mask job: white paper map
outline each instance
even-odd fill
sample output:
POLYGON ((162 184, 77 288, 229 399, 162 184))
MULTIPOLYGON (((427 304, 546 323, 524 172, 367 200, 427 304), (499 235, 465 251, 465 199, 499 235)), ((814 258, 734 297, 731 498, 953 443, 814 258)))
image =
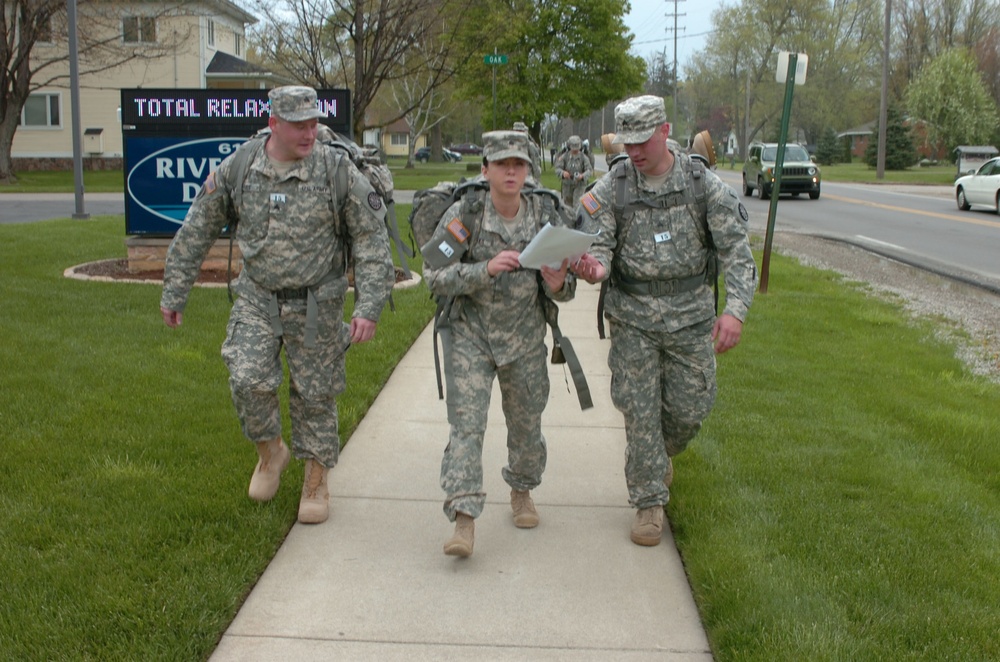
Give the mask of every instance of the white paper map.
POLYGON ((557 269, 561 266, 562 261, 568 258, 572 262, 576 260, 587 251, 599 233, 590 234, 561 226, 553 226, 546 224, 520 254, 519 260, 522 267, 533 269, 539 269, 544 265, 557 269))

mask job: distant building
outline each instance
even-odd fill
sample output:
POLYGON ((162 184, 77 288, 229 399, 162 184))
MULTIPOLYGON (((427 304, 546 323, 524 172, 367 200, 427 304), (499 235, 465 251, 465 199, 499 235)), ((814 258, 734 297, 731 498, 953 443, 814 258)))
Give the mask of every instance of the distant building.
MULTIPOLYGON (((123 144, 120 117, 120 90, 132 88, 268 89, 273 86, 288 83, 264 67, 244 60, 246 26, 256 23, 257 18, 228 0, 196 0, 177 5, 133 0, 109 11, 110 3, 89 3, 79 7, 78 33, 92 36, 106 34, 110 40, 119 39, 120 49, 135 50, 171 44, 166 54, 154 59, 136 60, 93 74, 81 73, 79 82, 82 143, 86 167, 121 167, 123 144)), ((71 167, 73 153, 72 112, 68 77, 32 92, 25 106, 12 143, 12 156, 16 170, 46 169, 71 167)), ((32 52, 34 62, 58 59, 68 52, 64 34, 61 39, 37 43, 32 52)), ((45 72, 46 77, 68 72, 68 62, 58 62, 45 72)))

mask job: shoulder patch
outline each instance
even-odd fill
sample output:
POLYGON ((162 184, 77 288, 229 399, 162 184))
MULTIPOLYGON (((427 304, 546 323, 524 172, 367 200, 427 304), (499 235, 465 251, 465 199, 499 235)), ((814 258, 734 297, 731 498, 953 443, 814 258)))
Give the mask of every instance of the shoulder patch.
POLYGON ((460 219, 456 217, 449 222, 447 226, 448 231, 460 242, 464 243, 468 238, 470 234, 467 228, 461 223, 460 219))
POLYGON ((747 211, 743 204, 739 202, 738 209, 740 217, 744 223, 749 223, 749 216, 747 211))
POLYGON ((383 205, 383 201, 380 195, 373 191, 368 194, 367 199, 369 205, 375 212, 381 209, 383 205))
POLYGON ((203 189, 206 194, 210 194, 214 193, 217 188, 216 177, 215 171, 212 171, 206 178, 203 184, 203 189))
POLYGON ((601 209, 601 205, 593 195, 592 193, 588 192, 582 197, 580 201, 584 208, 592 215, 601 209))

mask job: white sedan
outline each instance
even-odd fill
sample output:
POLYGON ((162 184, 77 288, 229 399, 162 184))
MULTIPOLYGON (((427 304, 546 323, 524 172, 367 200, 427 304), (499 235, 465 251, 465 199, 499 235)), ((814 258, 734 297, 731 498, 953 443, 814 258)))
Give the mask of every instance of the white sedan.
POLYGON ((1000 156, 986 162, 975 173, 958 178, 955 183, 956 202, 959 209, 965 211, 976 205, 988 207, 1000 213, 1000 156))

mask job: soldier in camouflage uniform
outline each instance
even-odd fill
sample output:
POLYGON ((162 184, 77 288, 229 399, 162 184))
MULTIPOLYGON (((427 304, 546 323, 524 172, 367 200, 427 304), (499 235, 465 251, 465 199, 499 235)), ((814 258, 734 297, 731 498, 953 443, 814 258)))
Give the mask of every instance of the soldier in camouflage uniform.
POLYGON ((562 197, 565 204, 575 206, 585 191, 588 183, 593 174, 593 168, 587 155, 582 152, 582 142, 579 136, 573 135, 567 141, 567 150, 557 157, 555 165, 555 175, 561 180, 562 190, 562 197))
POLYGON ((337 463, 340 447, 336 398, 345 388, 345 352, 351 343, 365 342, 374 336, 379 315, 392 287, 394 275, 384 223, 385 206, 366 179, 345 156, 324 152, 333 148, 316 144, 318 119, 325 114, 317 108, 315 89, 290 85, 270 90, 270 135, 251 157, 244 181, 235 181, 234 156, 228 157, 205 181, 167 252, 161 312, 167 326, 180 326, 187 298, 207 252, 230 220, 238 220, 235 232, 243 257, 242 270, 233 287, 238 297, 232 309, 222 353, 229 370, 232 397, 244 435, 255 444, 259 459, 250 483, 249 496, 258 502, 273 499, 291 452, 282 440, 278 389, 284 377, 280 355, 283 347, 291 378, 289 407, 292 421, 292 452, 307 463, 298 516, 303 523, 321 523, 329 517, 327 473, 337 463), (354 262, 356 303, 350 325, 343 322, 343 307, 347 288, 345 244, 349 242, 354 262), (347 192, 331 192, 327 167, 347 168, 347 192), (241 209, 234 209, 234 187, 242 187, 241 209), (335 218, 331 200, 340 202, 335 218))
POLYGON ((630 160, 625 164, 628 201, 642 197, 655 203, 638 207, 626 223, 614 213, 616 173, 605 174, 579 202, 585 229, 602 231, 591 251, 573 267, 577 274, 591 283, 611 277, 605 308, 610 325, 611 345, 608 361, 612 373, 611 396, 616 407, 624 414, 627 441, 625 474, 631 503, 637 510, 630 537, 635 544, 653 546, 660 542, 672 471, 671 457, 683 451, 696 435, 713 406, 716 395, 715 355, 737 345, 756 285, 756 268, 748 241, 747 214, 733 190, 710 171, 703 172, 708 225, 725 275, 726 302, 723 314, 716 318, 712 289, 705 277, 709 251, 702 222, 689 203, 667 204, 690 195, 685 153, 667 146, 668 127, 662 98, 642 95, 623 102, 616 109, 616 143, 623 143, 630 160))
POLYGON ((575 280, 564 262, 559 269, 543 267, 540 272, 519 267, 519 254, 545 223, 562 224, 560 215, 543 210, 540 195, 524 196, 521 191, 530 168, 527 135, 512 131, 486 132, 482 173, 491 186, 484 199, 477 229, 468 231, 462 223, 462 201, 452 206, 443 216, 434 235, 422 251, 427 257, 448 233, 471 236, 465 252, 435 266, 425 260, 424 277, 434 295, 455 297, 448 319, 451 341, 445 343, 445 375, 449 376, 447 398, 450 433, 441 468, 441 485, 446 494, 444 513, 456 523, 455 534, 444 546, 445 554, 468 557, 473 551, 474 521, 484 508, 482 450, 493 380, 498 378, 507 428, 508 465, 501 472, 510 487, 514 524, 520 528, 533 528, 540 521, 529 492, 540 484, 548 455, 541 429, 541 416, 549 394, 543 297, 560 301, 570 300, 575 294, 575 280))
POLYGON ((530 136, 528 126, 522 122, 515 122, 513 126, 513 130, 523 133, 528 137, 528 151, 531 161, 531 177, 536 185, 540 182, 542 170, 542 159, 540 149, 530 136))

